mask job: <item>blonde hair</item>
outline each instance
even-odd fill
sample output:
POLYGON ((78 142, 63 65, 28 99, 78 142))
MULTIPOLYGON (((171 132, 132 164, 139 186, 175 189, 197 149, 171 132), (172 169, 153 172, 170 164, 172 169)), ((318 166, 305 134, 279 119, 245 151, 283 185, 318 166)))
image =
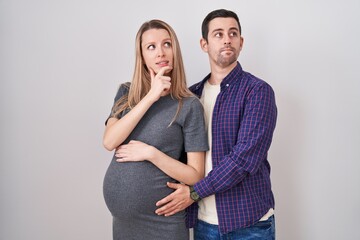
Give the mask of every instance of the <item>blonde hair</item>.
POLYGON ((179 100, 177 111, 170 125, 174 122, 182 106, 182 98, 186 97, 193 96, 192 92, 187 88, 186 79, 183 61, 179 43, 176 35, 173 29, 166 23, 160 20, 155 19, 144 23, 137 32, 135 45, 136 55, 134 73, 128 94, 120 98, 114 105, 112 115, 114 118, 127 109, 131 109, 137 105, 150 90, 151 86, 151 79, 150 74, 143 59, 141 46, 142 44, 142 37, 143 33, 151 29, 163 29, 168 32, 172 41, 173 58, 173 68, 170 74, 171 80, 170 94, 172 98, 179 100))

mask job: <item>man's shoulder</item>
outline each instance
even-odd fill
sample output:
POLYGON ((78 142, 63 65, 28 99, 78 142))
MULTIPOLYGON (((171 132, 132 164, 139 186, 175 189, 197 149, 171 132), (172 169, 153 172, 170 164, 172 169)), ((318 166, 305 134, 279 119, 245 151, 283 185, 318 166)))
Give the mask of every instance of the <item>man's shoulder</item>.
POLYGON ((200 81, 196 83, 189 87, 189 90, 193 93, 198 97, 200 97, 201 92, 203 84, 203 81, 200 81))
POLYGON ((194 84, 189 87, 190 91, 192 91, 192 92, 198 88, 198 86, 200 86, 202 81, 200 81, 194 84))
POLYGON ((210 73, 206 76, 200 81, 194 84, 189 87, 190 91, 191 91, 198 96, 202 89, 204 84, 210 77, 211 73, 210 73))
POLYGON ((241 80, 239 82, 249 86, 252 87, 267 87, 271 88, 270 84, 268 83, 264 80, 263 79, 256 76, 251 73, 244 71, 243 70, 243 75, 241 80))

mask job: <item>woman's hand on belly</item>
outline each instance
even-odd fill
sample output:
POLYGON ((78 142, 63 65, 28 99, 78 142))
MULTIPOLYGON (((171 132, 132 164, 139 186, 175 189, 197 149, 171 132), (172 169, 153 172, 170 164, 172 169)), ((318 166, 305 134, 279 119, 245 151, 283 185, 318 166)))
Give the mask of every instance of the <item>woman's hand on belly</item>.
POLYGON ((128 162, 143 161, 147 160, 152 159, 153 156, 156 149, 152 146, 147 144, 140 141, 131 140, 128 144, 120 145, 116 150, 115 155, 117 158, 116 162, 128 162))

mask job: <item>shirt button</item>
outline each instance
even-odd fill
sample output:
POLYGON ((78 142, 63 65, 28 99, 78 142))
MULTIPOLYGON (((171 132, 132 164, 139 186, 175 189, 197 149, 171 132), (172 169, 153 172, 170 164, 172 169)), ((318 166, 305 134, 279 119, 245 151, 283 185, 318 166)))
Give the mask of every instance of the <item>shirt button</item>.
POLYGON ((226 84, 226 87, 229 87, 229 84, 226 84))

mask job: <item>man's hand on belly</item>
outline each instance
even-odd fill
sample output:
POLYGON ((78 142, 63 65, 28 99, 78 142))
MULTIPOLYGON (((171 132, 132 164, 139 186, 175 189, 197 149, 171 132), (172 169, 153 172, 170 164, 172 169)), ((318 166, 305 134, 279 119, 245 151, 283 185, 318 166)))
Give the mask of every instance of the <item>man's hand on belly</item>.
POLYGON ((168 182, 167 184, 169 188, 175 189, 175 191, 167 196, 156 203, 156 206, 162 206, 156 210, 155 213, 159 215, 170 216, 175 214, 178 212, 183 210, 195 202, 190 198, 190 190, 188 185, 182 184, 172 183, 168 182))

